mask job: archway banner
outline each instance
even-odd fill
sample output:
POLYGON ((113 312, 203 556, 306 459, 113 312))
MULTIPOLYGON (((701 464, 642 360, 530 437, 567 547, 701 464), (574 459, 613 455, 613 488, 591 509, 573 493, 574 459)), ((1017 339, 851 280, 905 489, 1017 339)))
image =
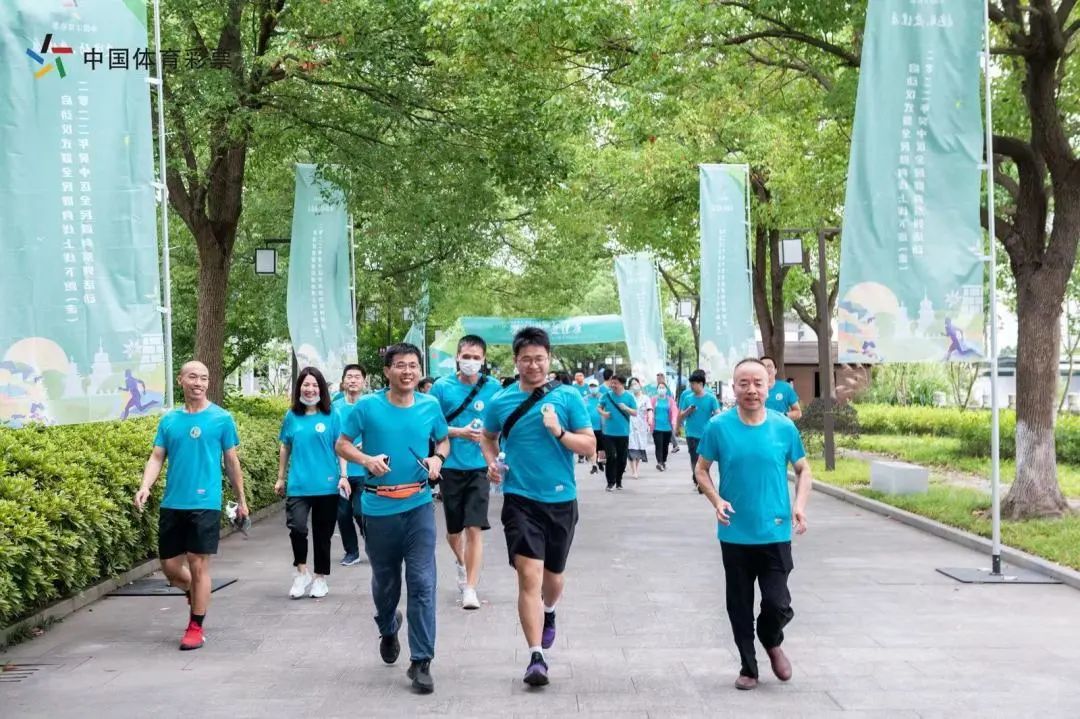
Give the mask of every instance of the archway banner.
POLYGON ((157 239, 145 3, 119 2, 62 3, 37 0, 3 0, 0 9, 0 219, 0 425, 19 427, 27 423, 68 424, 129 417, 160 411, 166 386, 157 239))
POLYGON ((457 342, 463 335, 472 334, 480 336, 489 344, 512 344, 513 336, 521 329, 527 327, 538 327, 547 331, 553 346, 612 343, 625 341, 624 321, 619 314, 608 315, 582 316, 548 319, 534 318, 462 317, 446 330, 438 331, 430 348, 430 375, 443 376, 454 373, 457 342))
POLYGON ((844 212, 837 318, 839 361, 860 363, 962 360, 977 361, 984 358, 983 261, 984 243, 980 220, 981 163, 984 143, 980 103, 980 56, 984 6, 982 2, 914 3, 904 0, 879 0, 868 5, 844 212))

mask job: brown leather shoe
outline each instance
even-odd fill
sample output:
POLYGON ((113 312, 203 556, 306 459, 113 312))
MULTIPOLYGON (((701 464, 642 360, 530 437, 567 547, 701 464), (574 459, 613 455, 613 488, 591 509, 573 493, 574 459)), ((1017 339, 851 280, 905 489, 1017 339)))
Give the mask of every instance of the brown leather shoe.
POLYGON ((758 681, 756 678, 743 675, 740 675, 734 683, 736 689, 743 690, 752 690, 758 687, 758 681))
POLYGON ((766 650, 770 660, 772 670, 775 676, 780 680, 785 682, 791 679, 792 675, 792 665, 780 646, 766 650))

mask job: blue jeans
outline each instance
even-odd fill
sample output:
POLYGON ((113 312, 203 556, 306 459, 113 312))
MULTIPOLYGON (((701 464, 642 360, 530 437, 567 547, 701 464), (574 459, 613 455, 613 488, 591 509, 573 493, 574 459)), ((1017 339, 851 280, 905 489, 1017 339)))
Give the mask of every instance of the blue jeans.
POLYGON ((350 499, 338 497, 337 522, 345 554, 359 555, 359 547, 357 533, 357 527, 361 537, 365 536, 365 530, 361 505, 361 499, 363 491, 363 478, 354 476, 348 478, 351 489, 350 499))
POLYGON ((375 618, 380 634, 384 636, 395 633, 400 627, 395 625, 395 613, 401 600, 402 562, 404 562, 407 600, 408 640, 412 661, 433 659, 436 630, 436 562, 435 558, 436 528, 433 503, 428 503, 403 513, 385 516, 366 516, 366 550, 372 570, 372 593, 377 613, 375 618))

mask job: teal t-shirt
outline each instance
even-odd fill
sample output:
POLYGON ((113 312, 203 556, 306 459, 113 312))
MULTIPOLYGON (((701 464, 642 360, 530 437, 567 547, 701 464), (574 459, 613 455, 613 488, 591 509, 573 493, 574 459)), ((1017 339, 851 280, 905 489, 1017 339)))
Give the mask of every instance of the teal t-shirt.
POLYGON ((791 407, 799 402, 799 398, 793 387, 787 382, 783 380, 776 380, 774 386, 770 388, 768 397, 765 403, 766 408, 785 414, 789 411, 791 407))
MULTIPOLYGON (((509 469, 503 480, 504 492, 546 503, 566 502, 576 499, 576 490, 574 456, 543 426, 542 407, 552 405, 561 425, 568 432, 591 428, 589 414, 579 392, 564 384, 551 391, 516 421, 509 436, 501 443, 509 469)), ((493 399, 485 419, 485 430, 490 433, 500 433, 506 420, 530 394, 522 390, 518 382, 506 388, 493 399)))
MULTIPOLYGON (((474 389, 475 385, 463 383, 456 374, 436 380, 429 394, 438 400, 444 415, 448 415, 459 407, 474 389)), ((498 383, 487 376, 483 384, 468 406, 449 424, 453 427, 467 427, 475 421, 481 428, 490 401, 501 389, 498 383)), ((487 465, 478 444, 467 439, 455 438, 451 440, 451 452, 444 466, 449 469, 464 470, 484 469, 487 465)))
MULTIPOLYGON (((344 424, 347 416, 355 406, 356 402, 349 404, 346 396, 343 396, 333 402, 332 407, 337 416, 338 428, 339 433, 344 424)), ((346 462, 346 472, 348 476, 353 478, 366 476, 367 472, 362 466, 351 462, 346 462)), ((361 399, 358 397, 357 402, 361 399)), ((336 440, 337 434, 334 435, 336 440)))
POLYGON ((670 416, 670 405, 671 401, 669 397, 657 398, 654 415, 654 426, 656 431, 672 431, 670 416))
MULTIPOLYGON (((350 442, 359 441, 365 454, 374 456, 385 454, 389 456, 391 471, 381 477, 368 476, 364 482, 369 485, 404 485, 425 480, 428 474, 418 463, 414 453, 423 459, 429 455, 429 440, 440 441, 447 437, 448 429, 438 401, 432 396, 418 392, 414 392, 414 404, 408 409, 391 404, 387 391, 364 396, 355 404, 342 425, 340 435, 350 442)), ((364 492, 362 499, 362 511, 365 515, 384 516, 402 513, 432 501, 430 486, 425 486, 422 491, 406 499, 379 497, 370 492, 364 492)))
POLYGON ((166 485, 161 507, 172 509, 193 510, 207 509, 222 510, 222 461, 224 452, 239 445, 239 440, 235 421, 227 411, 212 402, 208 407, 198 413, 189 413, 182 407, 170 411, 160 419, 154 445, 165 450, 167 461, 166 485))
POLYGON ((339 470, 338 459, 333 447, 340 432, 338 414, 333 408, 329 414, 316 413, 299 415, 290 410, 285 415, 279 435, 279 440, 290 449, 287 483, 287 497, 328 495, 337 493, 339 470))
POLYGON ((682 422, 685 429, 686 438, 701 438, 709 421, 720 408, 719 402, 713 393, 706 389, 703 395, 699 397, 694 394, 692 390, 687 390, 682 393, 679 403, 680 413, 692 405, 696 406, 696 410, 691 414, 685 417, 682 422))
POLYGON ((736 409, 721 414, 709 422, 698 448, 699 456, 718 463, 720 496, 732 505, 731 523, 726 527, 718 523, 717 536, 721 541, 738 544, 764 544, 790 541, 792 513, 786 468, 806 456, 800 436, 793 422, 785 416, 772 410, 767 410, 765 422, 754 427, 743 422, 736 409))
POLYGON ((624 415, 616 404, 623 404, 632 409, 637 410, 637 403, 631 392, 625 391, 617 396, 613 391, 603 395, 600 406, 606 411, 610 413, 610 417, 604 419, 603 431, 605 436, 622 437, 628 437, 630 433, 630 415, 624 415))
POLYGON ((584 398, 594 432, 602 430, 603 425, 601 416, 598 410, 602 396, 599 393, 595 395, 588 395, 584 398))
POLYGON ((587 398, 588 394, 588 385, 586 384, 578 385, 573 383, 572 387, 578 391, 583 398, 587 398))

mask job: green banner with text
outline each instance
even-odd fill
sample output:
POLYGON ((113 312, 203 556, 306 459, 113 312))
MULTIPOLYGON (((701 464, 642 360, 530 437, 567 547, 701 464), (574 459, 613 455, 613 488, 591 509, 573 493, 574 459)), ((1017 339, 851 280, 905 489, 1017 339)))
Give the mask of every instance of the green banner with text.
POLYGON ((147 34, 145 5, 116 0, 76 3, 69 0, 4 0, 0 9, 0 424, 16 428, 31 422, 65 424, 123 418, 160 411, 166 386, 157 241, 150 95, 146 59, 147 34))
POLYGON ((979 213, 984 139, 980 106, 980 56, 984 3, 965 0, 913 3, 909 0, 876 0, 870 3, 866 24, 844 213, 837 322, 840 362, 978 361, 984 358, 983 261, 985 251, 979 213))

